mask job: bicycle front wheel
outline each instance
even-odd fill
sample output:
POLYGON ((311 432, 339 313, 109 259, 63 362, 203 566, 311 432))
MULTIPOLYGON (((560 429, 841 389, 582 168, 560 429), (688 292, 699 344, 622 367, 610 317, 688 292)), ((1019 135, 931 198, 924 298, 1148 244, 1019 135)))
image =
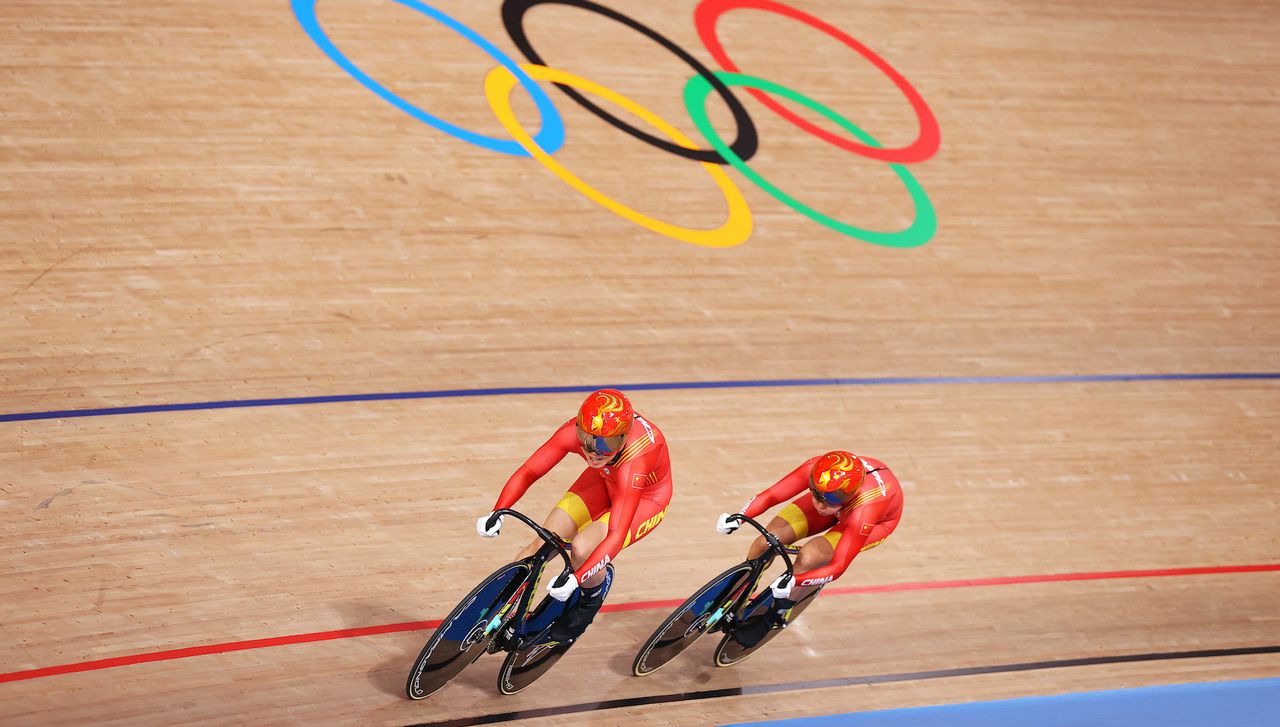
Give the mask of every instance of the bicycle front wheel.
POLYGON ((411 699, 421 699, 435 692, 483 654, 488 643, 496 635, 503 620, 510 617, 511 610, 522 587, 527 586, 531 571, 528 563, 522 561, 509 564, 494 572, 464 598, 442 622, 417 657, 406 682, 406 694, 411 699))
POLYGON ((725 571, 711 580, 672 612, 653 633, 640 649, 633 662, 633 675, 645 676, 657 670, 691 645, 727 615, 727 610, 743 589, 749 588, 753 570, 750 564, 744 562, 725 571))

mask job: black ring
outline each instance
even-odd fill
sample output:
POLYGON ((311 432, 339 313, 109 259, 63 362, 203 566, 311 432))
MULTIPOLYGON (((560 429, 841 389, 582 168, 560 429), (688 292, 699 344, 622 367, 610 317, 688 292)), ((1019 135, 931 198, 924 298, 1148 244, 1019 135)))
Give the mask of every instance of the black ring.
MULTIPOLYGON (((504 25, 511 39, 529 61, 541 65, 547 65, 532 46, 523 27, 523 20, 528 10, 539 4, 556 4, 572 6, 599 14, 624 24, 655 41, 684 61, 709 82, 729 106, 738 128, 738 136, 729 148, 744 161, 752 158, 758 149, 758 136, 754 125, 746 110, 727 87, 703 64, 669 39, 634 19, 588 0, 505 0, 501 11, 504 25)), ((720 164, 728 163, 719 153, 713 150, 687 148, 637 129, 590 101, 575 89, 556 83, 557 87, 586 109, 615 127, 646 143, 687 159, 720 164)))

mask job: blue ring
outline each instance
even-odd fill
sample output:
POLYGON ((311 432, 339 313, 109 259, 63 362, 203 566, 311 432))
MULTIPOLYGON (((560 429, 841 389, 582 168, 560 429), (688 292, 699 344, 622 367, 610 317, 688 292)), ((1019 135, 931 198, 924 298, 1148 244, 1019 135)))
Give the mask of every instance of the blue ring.
MULTIPOLYGON (((454 137, 483 148, 515 156, 530 157, 529 153, 514 140, 488 137, 449 123, 424 111, 393 93, 366 74, 340 52, 320 27, 315 10, 317 0, 291 0, 292 8, 299 22, 315 44, 338 65, 363 85, 393 105, 415 118, 454 137)), ((538 146, 550 154, 559 150, 565 141, 565 132, 562 118, 548 95, 508 56, 474 31, 440 11, 414 0, 394 0, 398 3, 427 15, 454 31, 481 49, 513 74, 532 97, 541 115, 542 127, 534 139, 538 146)))

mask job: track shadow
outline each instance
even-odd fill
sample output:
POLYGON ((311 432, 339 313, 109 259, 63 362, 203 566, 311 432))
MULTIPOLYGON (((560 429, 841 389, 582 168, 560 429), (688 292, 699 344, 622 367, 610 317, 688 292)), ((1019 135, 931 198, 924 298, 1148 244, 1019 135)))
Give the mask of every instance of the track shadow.
MULTIPOLYGON (((376 641, 367 640, 362 644, 378 657, 378 663, 366 671, 367 680, 380 692, 404 699, 406 679, 415 658, 433 633, 433 629, 423 629, 380 635, 376 641)), ((404 623, 427 620, 425 614, 405 611, 373 602, 353 601, 333 605, 341 614, 344 623, 350 628, 368 627, 372 624, 404 623)), ((450 690, 463 689, 491 694, 496 691, 497 673, 501 663, 501 656, 482 656, 479 662, 469 667, 455 678, 443 689, 450 690)))
MULTIPOLYGON (((367 679, 378 691, 403 698, 405 694, 405 680, 415 657, 431 633, 431 628, 380 635, 376 641, 366 640, 361 645, 380 658, 377 665, 366 671, 367 679)), ((403 611, 380 603, 364 601, 350 601, 332 604, 349 628, 367 627, 371 625, 403 623, 425 620, 425 614, 403 611)))

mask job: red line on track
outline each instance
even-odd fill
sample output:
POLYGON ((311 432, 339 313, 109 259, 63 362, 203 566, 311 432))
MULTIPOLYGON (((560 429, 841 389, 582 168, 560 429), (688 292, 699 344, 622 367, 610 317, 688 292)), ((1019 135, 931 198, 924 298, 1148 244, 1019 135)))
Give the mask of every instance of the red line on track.
POLYGON ((851 594, 1003 585, 1070 581, 1179 576, 1272 571, 1280 571, 1280 564, 1263 564, 1257 565, 1203 567, 1166 569, 1073 573, 1007 577, 878 585, 826 589, 824 593, 842 595, 851 594))
MULTIPOLYGON (((191 647, 39 668, 0 674, 0 683, 10 682, 152 662, 270 647, 435 628, 442 620, 436 619, 284 636, 191 647)), ((901 583, 826 589, 828 595, 839 595, 1054 582, 1258 572, 1280 571, 1280 563, 1272 564, 1053 574, 942 581, 901 583)), ((678 606, 684 600, 662 600, 605 605, 602 610, 609 612, 644 610, 678 606)))
POLYGON ((441 624, 438 620, 412 622, 249 640, 146 653, 0 674, 0 683, 30 679, 151 662, 269 647, 432 628, 441 624))

